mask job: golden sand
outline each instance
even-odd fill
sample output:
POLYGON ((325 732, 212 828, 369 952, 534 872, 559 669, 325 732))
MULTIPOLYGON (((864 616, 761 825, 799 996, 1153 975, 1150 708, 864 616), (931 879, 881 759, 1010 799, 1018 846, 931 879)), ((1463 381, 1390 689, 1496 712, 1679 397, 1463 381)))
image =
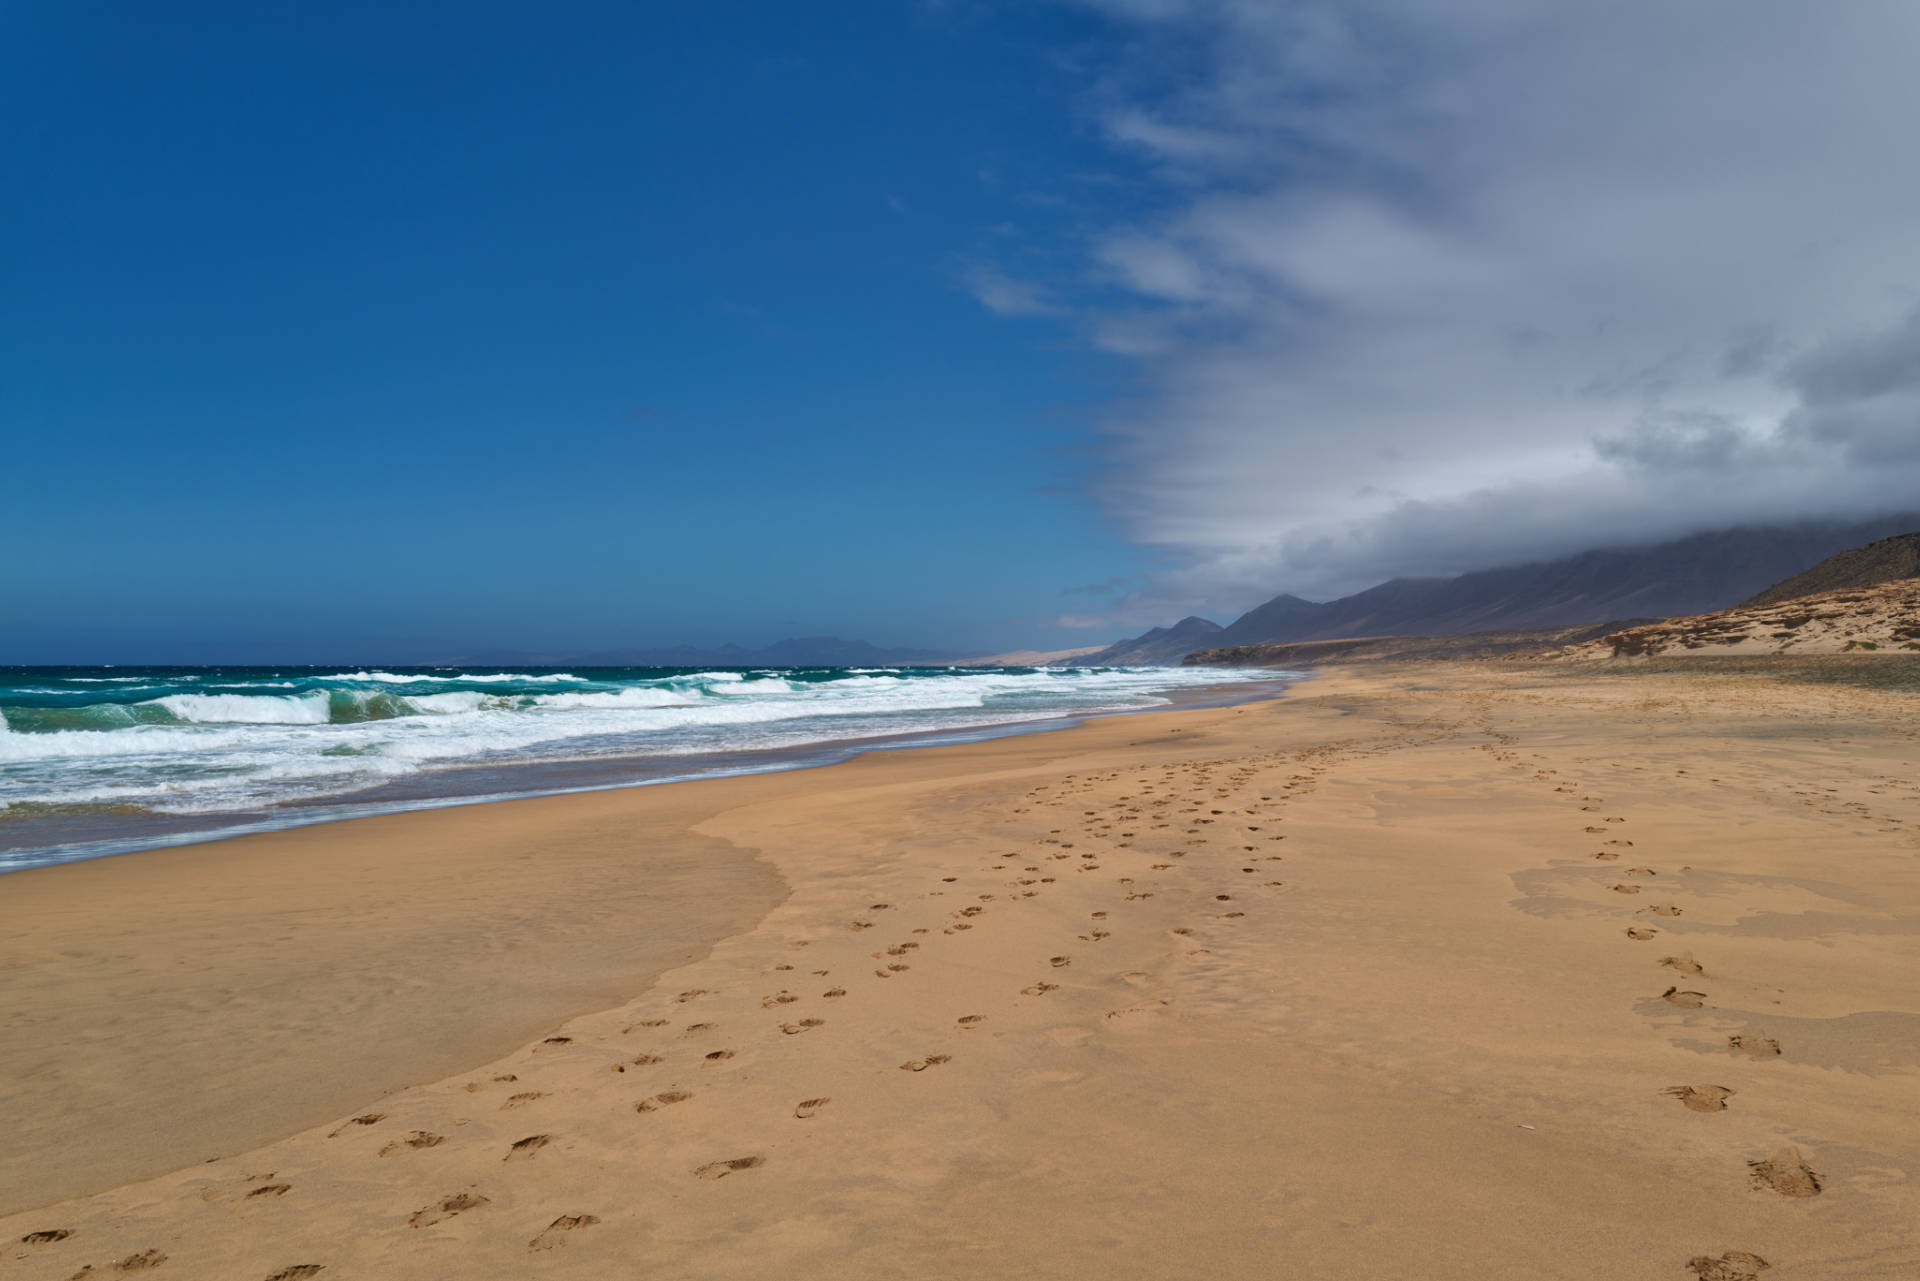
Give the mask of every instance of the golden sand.
POLYGON ((0 1277, 370 1278, 531 1277, 1704 1278, 1920 1277, 1920 724, 1909 695, 1748 678, 1453 667, 1343 670, 1269 704, 1108 719, 1059 733, 877 755, 814 771, 400 815, 0 879, 6 1039, 0 1046, 0 1277))

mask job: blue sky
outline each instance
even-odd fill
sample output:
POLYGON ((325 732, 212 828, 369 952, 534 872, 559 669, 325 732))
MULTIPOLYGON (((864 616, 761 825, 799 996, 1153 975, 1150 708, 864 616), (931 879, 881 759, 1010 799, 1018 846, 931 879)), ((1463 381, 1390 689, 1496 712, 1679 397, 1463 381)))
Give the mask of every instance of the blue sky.
POLYGON ((491 650, 575 651, 835 633, 885 644, 971 651, 1103 641, 1196 611, 1224 620, 1282 591, 1323 599, 1402 574, 1447 574, 1745 524, 1911 510, 1920 482, 1920 175, 1909 161, 1920 9, 1907 0, 1433 4, 1425 0, 906 0, 694 4, 23 3, 0 13, 6 232, 0 239, 0 661, 421 660, 491 650))
POLYGON ((1113 158, 1074 113, 1062 53, 1094 36, 1094 17, 1059 7, 975 15, 882 3, 673 5, 13 5, 5 41, 12 191, 4 258, 8 454, 3 661, 429 656, 488 648, 600 648, 831 633, 948 649, 1062 641, 1063 590, 1138 572, 1136 552, 1080 493, 1088 407, 1125 376, 1110 358, 1067 346, 1044 320, 995 315, 969 292, 984 263, 1052 233, 1113 158))

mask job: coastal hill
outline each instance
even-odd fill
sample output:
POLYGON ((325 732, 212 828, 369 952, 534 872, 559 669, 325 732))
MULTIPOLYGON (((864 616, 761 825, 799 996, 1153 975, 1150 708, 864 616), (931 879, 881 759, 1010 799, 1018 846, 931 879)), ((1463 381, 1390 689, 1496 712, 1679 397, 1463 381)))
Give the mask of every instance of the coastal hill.
POLYGON ((1706 653, 1741 655, 1762 653, 1827 654, 1831 653, 1920 651, 1920 577, 1861 588, 1852 588, 1690 617, 1675 618, 1614 632, 1567 653, 1577 658, 1613 658, 1706 653))
POLYGON ((1217 623, 1195 616, 1190 616, 1170 627, 1157 627, 1137 637, 1122 641, 1081 659, 1086 665, 1177 665, 1187 653, 1218 645, 1224 629, 1217 623))
POLYGON ((1387 661, 1561 657, 1588 660, 1705 654, 1741 656, 1759 654, 1907 653, 1920 650, 1920 533, 1909 533, 1844 551, 1732 608, 1678 617, 1584 626, 1537 628, 1452 635, 1355 637, 1290 643, 1210 648, 1185 657, 1186 666, 1300 667, 1387 661))
POLYGON ((1807 596, 1852 588, 1866 587, 1920 576, 1920 532, 1910 532, 1837 553, 1801 574, 1795 575, 1740 603, 1740 607, 1756 607, 1807 596))
POLYGON ((1176 663, 1197 650, 1361 637, 1458 635, 1699 614, 1728 608, 1849 548, 1915 528, 1920 517, 1910 514, 1868 521, 1750 527, 1700 534, 1647 547, 1594 550, 1558 560, 1473 572, 1450 578, 1402 578, 1323 604, 1283 594, 1251 610, 1224 628, 1208 631, 1208 620, 1195 618, 1118 643, 1082 661, 1089 663, 1176 663))
POLYGON ((1382 662, 1427 662, 1541 657, 1560 653, 1570 647, 1585 644, 1618 630, 1619 624, 1605 623, 1431 636, 1377 636, 1205 649, 1185 656, 1182 666, 1250 667, 1288 669, 1382 662))
POLYGON ((1696 653, 1824 653, 1920 651, 1920 531, 1841 552, 1804 573, 1786 580, 1731 609, 1670 619, 1615 631, 1570 652, 1575 657, 1628 657, 1696 653))

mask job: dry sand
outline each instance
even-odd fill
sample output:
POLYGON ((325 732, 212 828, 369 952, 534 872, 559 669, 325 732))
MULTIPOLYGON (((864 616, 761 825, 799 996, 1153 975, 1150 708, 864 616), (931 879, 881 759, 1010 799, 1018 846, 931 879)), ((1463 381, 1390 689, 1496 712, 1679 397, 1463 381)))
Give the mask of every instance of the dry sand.
POLYGON ((1707 1278, 1920 1277, 1920 728, 1912 695, 1747 678, 1452 667, 1342 670, 1271 704, 1118 718, 1059 733, 867 757, 821 770, 367 820, 0 878, 1 1132, 0 1278, 493 1278, 526 1277, 1707 1278))

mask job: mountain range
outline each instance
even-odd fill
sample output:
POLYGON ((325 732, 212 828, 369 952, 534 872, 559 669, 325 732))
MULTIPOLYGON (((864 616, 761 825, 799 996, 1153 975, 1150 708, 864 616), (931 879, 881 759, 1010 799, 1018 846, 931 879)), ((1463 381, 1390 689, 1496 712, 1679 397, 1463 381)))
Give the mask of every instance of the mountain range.
POLYGON ((1861 588, 1920 576, 1920 532, 1885 538, 1862 547, 1851 548, 1740 603, 1741 608, 1766 606, 1792 599, 1850 588, 1861 588))
POLYGON ((1254 608, 1224 627, 1198 616, 1152 630, 1077 661, 1088 664, 1174 664, 1198 649, 1372 636, 1434 636, 1695 615, 1728 608, 1808 570, 1835 554, 1881 539, 1897 545, 1874 553, 1875 561, 1920 551, 1890 537, 1920 527, 1920 513, 1856 522, 1814 522, 1735 528, 1641 547, 1594 550, 1561 559, 1440 578, 1398 578, 1332 602, 1313 602, 1285 593, 1254 608))

